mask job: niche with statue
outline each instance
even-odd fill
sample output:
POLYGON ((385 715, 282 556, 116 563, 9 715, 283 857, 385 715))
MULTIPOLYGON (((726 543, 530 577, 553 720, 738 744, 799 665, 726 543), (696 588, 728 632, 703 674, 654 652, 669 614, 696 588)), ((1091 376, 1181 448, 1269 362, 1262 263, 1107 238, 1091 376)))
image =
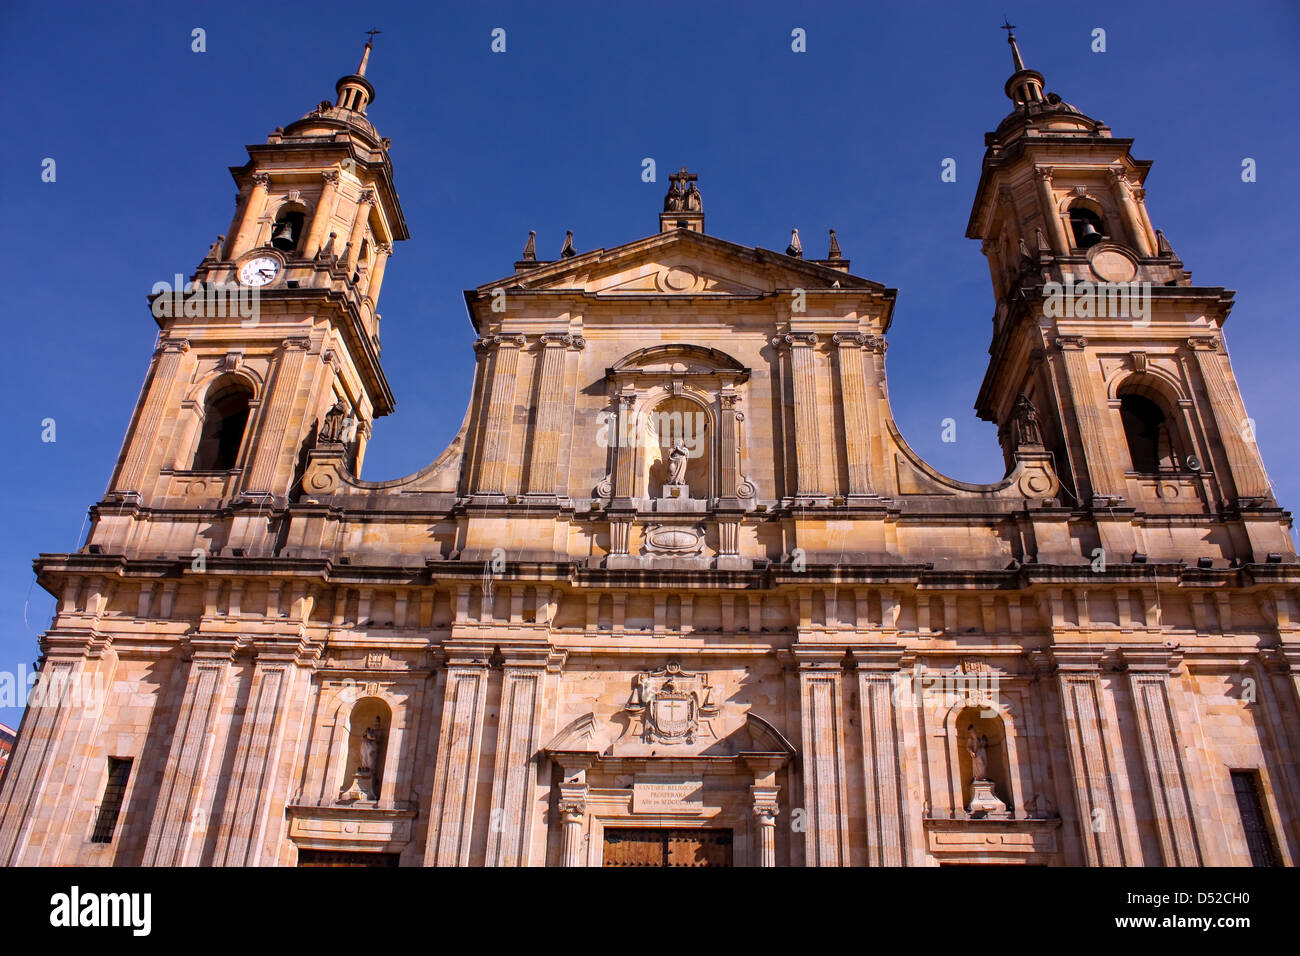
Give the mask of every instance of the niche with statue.
POLYGON ((348 722, 348 740, 345 756, 343 782, 339 798, 342 803, 376 803, 380 797, 387 752, 387 743, 393 715, 387 703, 378 698, 368 697, 360 699, 353 707, 348 722))
POLYGON ((960 712, 955 723, 964 808, 972 819, 1009 819, 1012 815, 1009 800, 1011 792, 1005 728, 1002 717, 974 705, 960 712))

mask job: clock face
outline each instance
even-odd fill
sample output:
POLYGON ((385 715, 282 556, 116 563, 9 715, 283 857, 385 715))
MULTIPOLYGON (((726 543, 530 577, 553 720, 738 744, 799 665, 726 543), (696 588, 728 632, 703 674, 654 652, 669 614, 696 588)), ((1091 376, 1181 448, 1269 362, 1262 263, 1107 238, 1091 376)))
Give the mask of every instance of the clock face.
POLYGON ((238 276, 241 283, 245 285, 255 287, 264 286, 276 278, 280 269, 280 262, 275 258, 267 256, 259 256, 248 261, 240 267, 238 276))

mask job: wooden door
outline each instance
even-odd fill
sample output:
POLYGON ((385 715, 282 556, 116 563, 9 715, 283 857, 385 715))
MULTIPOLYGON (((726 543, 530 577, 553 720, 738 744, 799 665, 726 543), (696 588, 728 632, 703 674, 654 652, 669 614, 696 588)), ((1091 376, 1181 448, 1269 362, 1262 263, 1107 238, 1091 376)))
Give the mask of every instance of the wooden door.
POLYGON ((732 850, 733 837, 731 829, 680 828, 676 829, 625 828, 606 828, 604 832, 603 865, 607 867, 728 867, 732 865, 732 850))

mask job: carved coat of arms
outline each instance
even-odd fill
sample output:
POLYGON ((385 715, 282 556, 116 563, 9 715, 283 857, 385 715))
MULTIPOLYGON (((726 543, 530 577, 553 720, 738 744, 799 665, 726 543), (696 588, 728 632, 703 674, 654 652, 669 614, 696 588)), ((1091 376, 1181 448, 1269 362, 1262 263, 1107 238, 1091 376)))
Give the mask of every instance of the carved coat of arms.
POLYGON ((719 708, 711 701, 712 690, 705 675, 684 672, 677 661, 671 661, 661 670, 636 675, 632 696, 626 710, 641 721, 640 736, 645 743, 692 744, 699 737, 714 737, 710 720, 718 714, 719 708))

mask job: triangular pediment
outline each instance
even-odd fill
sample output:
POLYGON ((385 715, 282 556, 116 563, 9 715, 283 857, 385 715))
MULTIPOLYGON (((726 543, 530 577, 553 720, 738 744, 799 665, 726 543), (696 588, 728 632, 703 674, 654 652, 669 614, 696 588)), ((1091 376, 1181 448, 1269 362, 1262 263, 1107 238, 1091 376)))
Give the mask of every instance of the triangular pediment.
POLYGON ((600 296, 759 296, 790 288, 824 289, 836 287, 884 292, 884 286, 811 260, 804 260, 759 248, 752 248, 685 229, 677 229, 613 248, 593 250, 565 260, 545 263, 480 287, 479 292, 489 292, 494 288, 574 292, 600 296))

